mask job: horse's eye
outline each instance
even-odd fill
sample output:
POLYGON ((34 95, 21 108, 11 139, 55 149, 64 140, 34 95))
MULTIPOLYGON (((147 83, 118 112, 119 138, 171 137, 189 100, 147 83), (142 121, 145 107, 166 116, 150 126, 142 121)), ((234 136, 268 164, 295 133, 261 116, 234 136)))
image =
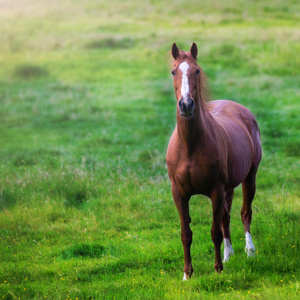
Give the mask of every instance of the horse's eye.
POLYGON ((175 75, 175 71, 173 69, 171 72, 173 76, 175 75))
POLYGON ((199 75, 200 71, 200 69, 197 69, 195 73, 197 74, 195 75, 199 75))

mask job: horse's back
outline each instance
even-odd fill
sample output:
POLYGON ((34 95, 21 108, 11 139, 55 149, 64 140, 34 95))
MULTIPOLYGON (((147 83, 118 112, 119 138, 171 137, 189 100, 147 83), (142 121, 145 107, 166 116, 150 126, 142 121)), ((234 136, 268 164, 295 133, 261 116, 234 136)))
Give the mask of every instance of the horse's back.
POLYGON ((213 101, 207 102, 207 107, 210 113, 214 116, 220 118, 230 118, 235 117, 233 118, 238 118, 241 116, 256 120, 251 112, 251 111, 244 106, 236 102, 229 100, 215 100, 213 101))

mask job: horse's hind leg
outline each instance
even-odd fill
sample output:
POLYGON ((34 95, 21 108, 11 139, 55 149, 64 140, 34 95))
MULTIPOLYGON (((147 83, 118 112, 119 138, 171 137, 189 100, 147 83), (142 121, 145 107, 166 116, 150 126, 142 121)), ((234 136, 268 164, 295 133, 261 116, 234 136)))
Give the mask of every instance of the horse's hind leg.
POLYGON ((245 235, 246 243, 245 251, 247 252, 248 257, 254 256, 255 252, 255 248, 252 242, 252 240, 250 232, 250 228, 252 216, 252 210, 251 205, 255 194, 256 188, 256 176, 257 168, 253 167, 250 171, 248 175, 242 184, 243 194, 243 203, 241 211, 241 216, 245 231, 245 235))
POLYGON ((224 262, 228 261, 230 256, 234 254, 234 253, 231 242, 230 229, 230 213, 234 192, 233 188, 232 190, 228 190, 225 194, 225 198, 223 210, 222 221, 222 227, 224 239, 224 255, 223 262, 224 262))

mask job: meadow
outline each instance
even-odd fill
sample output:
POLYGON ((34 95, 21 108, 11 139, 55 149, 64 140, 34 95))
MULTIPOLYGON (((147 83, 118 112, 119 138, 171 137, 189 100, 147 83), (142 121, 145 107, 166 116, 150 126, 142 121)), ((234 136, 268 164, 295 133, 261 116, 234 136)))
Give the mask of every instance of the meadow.
POLYGON ((132 1, 25 0, 21 1, 0 1, 0 276, 0 299, 262 299, 298 299, 300 295, 300 271, 299 267, 300 241, 300 101, 300 4, 298 0, 276 1, 207 1, 132 1), (195 274, 188 282, 182 282, 183 262, 179 217, 172 198, 165 160, 167 145, 176 122, 176 103, 173 89, 170 48, 175 41, 180 49, 188 50, 193 42, 197 43, 199 51, 198 60, 208 77, 211 99, 231 99, 249 108, 255 115, 261 130, 263 155, 257 178, 257 191, 253 206, 252 234, 256 252, 255 258, 247 259, 244 249, 245 241, 240 215, 242 196, 241 186, 236 189, 231 218, 232 243, 235 253, 219 275, 213 271, 214 249, 210 234, 212 215, 210 199, 196 195, 190 200, 193 236, 192 253, 195 274))

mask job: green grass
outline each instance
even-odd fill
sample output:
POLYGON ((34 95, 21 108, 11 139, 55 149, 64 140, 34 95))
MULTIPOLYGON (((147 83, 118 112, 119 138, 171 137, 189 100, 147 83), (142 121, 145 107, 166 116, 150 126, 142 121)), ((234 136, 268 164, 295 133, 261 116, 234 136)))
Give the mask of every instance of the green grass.
POLYGON ((0 220, 0 299, 252 299, 295 299, 299 297, 300 213, 300 185, 299 84, 300 80, 299 1, 173 1, 169 3, 155 0, 146 2, 126 1, 40 1, 30 0, 23 3, 5 3, 0 10, 0 220), (253 207, 252 234, 257 253, 254 259, 246 259, 244 234, 240 216, 242 193, 240 186, 236 190, 232 214, 232 237, 235 256, 226 264, 221 275, 213 271, 214 250, 210 235, 212 214, 210 201, 200 195, 191 199, 192 229, 194 233, 192 252, 195 273, 189 282, 182 282, 183 254, 180 238, 179 216, 173 203, 165 161, 166 148, 175 123, 175 104, 171 71, 170 47, 174 42, 187 51, 193 41, 198 44, 200 64, 208 76, 212 99, 232 99, 248 107, 256 116, 262 133, 263 157, 257 179, 257 192, 253 207))

